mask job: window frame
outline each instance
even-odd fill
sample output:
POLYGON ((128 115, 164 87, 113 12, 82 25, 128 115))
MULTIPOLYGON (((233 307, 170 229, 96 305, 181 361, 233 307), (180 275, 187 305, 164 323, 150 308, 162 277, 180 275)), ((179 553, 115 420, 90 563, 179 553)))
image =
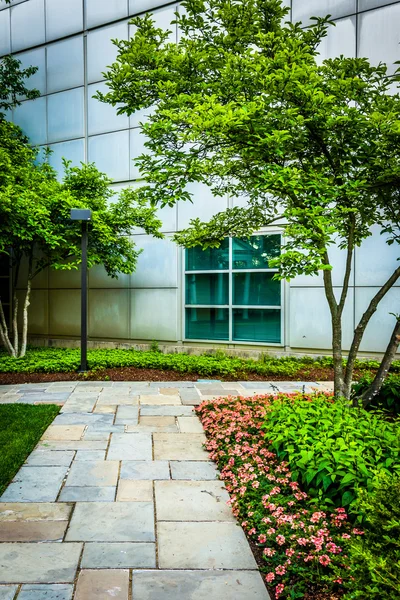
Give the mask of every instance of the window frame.
MULTIPOLYGON (((182 342, 187 343, 218 344, 232 346, 240 345, 238 346, 285 347, 286 285, 281 280, 281 300, 280 305, 269 306, 265 305, 233 305, 233 273, 249 273, 277 272, 277 269, 268 268, 266 269, 233 269, 233 239, 229 237, 229 269, 213 270, 186 270, 186 252, 183 248, 182 291, 181 299, 183 308, 182 315, 182 342), (261 310, 280 310, 281 318, 280 342, 240 341, 233 339, 233 309, 244 309, 242 308, 261 310), (190 305, 186 303, 186 275, 195 274, 217 274, 228 273, 229 279, 229 305, 190 305), (228 309, 229 319, 229 332, 228 339, 224 340, 193 338, 188 338, 186 332, 186 308, 196 308, 200 309, 205 308, 228 309)), ((284 238, 282 229, 274 228, 275 229, 261 230, 255 233, 250 237, 274 235, 280 235, 282 244, 284 238)))

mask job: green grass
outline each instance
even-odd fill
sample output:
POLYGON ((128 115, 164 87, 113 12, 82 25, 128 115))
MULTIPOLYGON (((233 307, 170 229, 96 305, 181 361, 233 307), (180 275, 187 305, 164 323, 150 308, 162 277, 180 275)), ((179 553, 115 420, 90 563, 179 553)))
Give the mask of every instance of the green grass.
MULTIPOLYGON (((236 378, 246 378, 246 374, 252 373, 257 375, 287 377, 307 376, 307 372, 316 368, 332 368, 332 358, 327 356, 318 358, 289 356, 280 358, 265 354, 258 360, 230 357, 221 350, 203 354, 199 356, 182 353, 172 354, 166 354, 156 351, 142 351, 119 349, 97 349, 88 351, 88 368, 93 371, 111 368, 129 367, 166 370, 171 370, 182 373, 194 373, 204 377, 213 377, 218 376, 236 378)), ((4 353, 0 353, 0 373, 50 373, 73 372, 78 370, 80 362, 80 349, 46 348, 30 348, 23 359, 14 359, 4 353)), ((357 361, 357 368, 363 370, 376 369, 380 366, 378 361, 357 361)), ((395 372, 400 370, 400 361, 394 361, 391 370, 395 372)))
POLYGON ((0 493, 1 495, 7 486, 36 445, 43 433, 53 420, 60 410, 60 406, 52 405, 4 404, 0 406, 0 493))

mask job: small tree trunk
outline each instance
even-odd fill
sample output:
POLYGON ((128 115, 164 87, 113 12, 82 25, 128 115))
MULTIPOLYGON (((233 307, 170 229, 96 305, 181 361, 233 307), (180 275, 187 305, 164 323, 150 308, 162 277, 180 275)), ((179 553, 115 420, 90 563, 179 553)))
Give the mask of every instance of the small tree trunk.
POLYGON ((334 377, 334 396, 337 398, 341 397, 345 395, 344 388, 344 373, 343 364, 342 341, 342 334, 341 317, 337 319, 332 317, 332 343, 333 355, 334 377))
POLYGON ((3 343, 7 351, 10 355, 14 357, 16 356, 15 351, 11 342, 9 336, 8 328, 4 313, 3 306, 0 298, 0 336, 3 343))
POLYGON ((390 368, 400 344, 400 317, 397 317, 396 323, 389 343, 375 378, 370 386, 361 397, 363 406, 365 409, 379 392, 390 368))
POLYGON ((27 287, 24 304, 23 311, 23 324, 22 331, 21 348, 19 356, 21 358, 25 357, 26 351, 27 342, 28 324, 28 309, 30 304, 31 282, 31 278, 28 278, 27 287))
POLYGON ((14 350, 16 357, 18 354, 19 345, 18 334, 18 300, 17 295, 15 290, 14 289, 13 298, 13 319, 12 323, 13 333, 13 342, 14 350))

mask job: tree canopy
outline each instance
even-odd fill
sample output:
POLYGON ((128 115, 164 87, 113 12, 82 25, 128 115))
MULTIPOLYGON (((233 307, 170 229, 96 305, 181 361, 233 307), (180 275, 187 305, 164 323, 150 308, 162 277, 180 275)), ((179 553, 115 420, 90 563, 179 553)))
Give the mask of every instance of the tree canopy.
MULTIPOLYGON (((365 330, 380 301, 400 276, 399 266, 372 300, 356 329, 347 368, 343 368, 342 317, 348 297, 355 248, 370 235, 371 225, 378 224, 388 243, 400 242, 400 97, 397 91, 396 75, 391 77, 385 64, 371 65, 367 59, 341 57, 320 61, 318 47, 332 25, 329 18, 315 18, 309 27, 287 21, 288 10, 278 0, 184 0, 176 19, 180 34, 177 44, 168 42, 169 32, 156 27, 150 14, 132 20, 137 32, 128 40, 114 41, 118 49, 117 59, 105 74, 109 91, 96 97, 117 107, 117 112, 129 114, 141 109, 151 109, 149 117, 142 125, 148 151, 137 160, 145 183, 136 194, 161 206, 191 199, 187 187, 188 182, 200 182, 210 186, 214 194, 247 198, 247 206, 232 208, 218 214, 206 224, 195 218, 188 229, 176 235, 176 242, 186 246, 218 246, 226 236, 246 237, 263 227, 274 223, 282 226, 284 241, 281 256, 275 259, 281 278, 291 279, 299 274, 314 275, 322 271, 325 292, 331 315, 336 394, 349 396, 355 359, 365 330), (335 292, 332 277, 331 247, 336 244, 346 252, 346 267, 339 296, 335 292)), ((400 340, 400 321, 394 317, 394 335, 381 366, 385 373, 400 340)))

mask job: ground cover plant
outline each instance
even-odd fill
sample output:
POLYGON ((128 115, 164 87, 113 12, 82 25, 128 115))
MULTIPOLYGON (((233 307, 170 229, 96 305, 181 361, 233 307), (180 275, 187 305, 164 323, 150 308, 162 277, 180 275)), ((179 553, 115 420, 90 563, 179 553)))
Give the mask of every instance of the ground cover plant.
MULTIPOLYGON (((309 357, 278 357, 264 355, 258 360, 232 357, 220 350, 209 352, 199 356, 183 353, 165 354, 157 350, 141 351, 130 349, 97 349, 88 351, 88 360, 89 376, 103 378, 105 370, 129 368, 166 370, 184 374, 192 374, 204 377, 217 377, 229 379, 245 379, 249 377, 304 380, 328 379, 332 378, 332 357, 313 358, 309 357)), ((79 349, 53 348, 30 348, 24 357, 17 359, 10 357, 5 353, 0 353, 0 373, 76 373, 80 365, 80 353, 79 349)), ((358 361, 357 366, 361 374, 379 368, 379 361, 358 361)), ((395 361, 392 366, 393 372, 400 371, 400 361, 395 361)))
POLYGON ((61 407, 54 405, 2 404, 0 408, 0 496, 36 445, 43 433, 59 412, 61 407))
POLYGON ((311 498, 323 500, 326 505, 341 506, 357 512, 357 492, 359 488, 372 491, 377 473, 388 474, 393 473, 400 477, 400 422, 388 420, 378 411, 367 412, 362 409, 350 406, 347 400, 343 399, 334 400, 326 395, 316 395, 311 399, 299 396, 293 398, 282 396, 268 406, 263 430, 278 458, 290 464, 293 478, 298 481, 311 498))
MULTIPOLYGON (((359 525, 356 512, 351 514, 339 503, 334 505, 330 498, 326 503, 324 495, 311 498, 300 482, 295 480, 294 472, 297 467, 278 456, 263 428, 274 402, 289 401, 287 397, 281 395, 276 398, 261 396, 250 398, 223 398, 200 405, 197 410, 207 436, 206 448, 210 451, 210 457, 217 463, 230 495, 232 509, 251 541, 272 597, 277 598, 339 598, 348 592, 348 599, 359 597, 371 600, 377 596, 368 595, 360 596, 352 595, 357 586, 352 579, 353 547, 359 550, 364 529, 369 527, 366 516, 359 525), (349 582, 354 583, 350 590, 349 582)), ((296 400, 312 403, 315 398, 330 404, 331 399, 320 396, 291 395, 290 400, 295 406, 296 400)), ((366 566, 363 573, 365 582, 372 579, 366 566)))

